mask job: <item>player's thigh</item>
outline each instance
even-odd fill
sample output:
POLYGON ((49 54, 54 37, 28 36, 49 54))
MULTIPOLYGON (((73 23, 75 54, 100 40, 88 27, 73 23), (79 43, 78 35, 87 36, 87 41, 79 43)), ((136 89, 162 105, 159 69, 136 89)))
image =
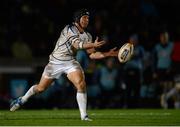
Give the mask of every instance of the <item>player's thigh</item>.
POLYGON ((44 77, 46 76, 42 76, 38 85, 38 88, 44 90, 49 87, 54 80, 55 79, 44 77))
POLYGON ((80 84, 81 85, 85 85, 85 79, 84 72, 80 69, 78 69, 74 71, 67 74, 68 79, 76 86, 80 84))

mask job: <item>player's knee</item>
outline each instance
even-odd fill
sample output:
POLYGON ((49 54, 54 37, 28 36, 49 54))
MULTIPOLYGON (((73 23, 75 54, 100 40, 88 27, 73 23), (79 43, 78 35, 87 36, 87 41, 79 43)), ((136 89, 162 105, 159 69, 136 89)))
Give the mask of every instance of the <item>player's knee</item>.
POLYGON ((78 88, 78 91, 85 91, 86 89, 86 85, 84 84, 80 84, 78 88))
POLYGON ((40 93, 46 90, 46 88, 42 86, 37 86, 36 89, 37 92, 40 93))
POLYGON ((79 80, 77 83, 77 90, 80 91, 85 91, 86 89, 86 85, 84 80, 79 80))

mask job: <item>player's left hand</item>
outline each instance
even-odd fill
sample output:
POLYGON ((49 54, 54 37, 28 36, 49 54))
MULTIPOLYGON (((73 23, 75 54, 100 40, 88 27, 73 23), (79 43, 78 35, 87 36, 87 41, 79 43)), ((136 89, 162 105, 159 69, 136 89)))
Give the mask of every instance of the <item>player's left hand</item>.
POLYGON ((96 48, 98 48, 104 45, 106 42, 102 40, 103 41, 99 41, 99 38, 97 36, 96 39, 94 43, 93 42, 93 47, 96 48))

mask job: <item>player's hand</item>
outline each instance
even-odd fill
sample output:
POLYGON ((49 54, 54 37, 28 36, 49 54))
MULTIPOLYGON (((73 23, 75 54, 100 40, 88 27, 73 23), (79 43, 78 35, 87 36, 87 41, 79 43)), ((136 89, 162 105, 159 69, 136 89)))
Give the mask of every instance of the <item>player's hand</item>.
POLYGON ((118 56, 118 52, 117 47, 115 47, 109 50, 109 56, 118 56))
POLYGON ((99 39, 97 36, 96 39, 94 43, 93 42, 93 47, 96 48, 100 47, 105 44, 105 41, 98 41, 99 39))

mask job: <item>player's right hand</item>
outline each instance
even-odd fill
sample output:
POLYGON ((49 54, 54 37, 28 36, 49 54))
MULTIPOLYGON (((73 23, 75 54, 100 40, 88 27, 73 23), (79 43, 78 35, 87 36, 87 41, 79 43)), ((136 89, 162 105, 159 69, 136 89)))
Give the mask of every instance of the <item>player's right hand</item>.
POLYGON ((93 44, 94 48, 96 48, 100 47, 106 43, 105 41, 98 41, 99 38, 97 36, 96 39, 94 43, 93 44))
POLYGON ((118 56, 119 49, 118 51, 117 48, 118 47, 113 47, 115 48, 110 49, 108 53, 109 53, 109 56, 118 56))

